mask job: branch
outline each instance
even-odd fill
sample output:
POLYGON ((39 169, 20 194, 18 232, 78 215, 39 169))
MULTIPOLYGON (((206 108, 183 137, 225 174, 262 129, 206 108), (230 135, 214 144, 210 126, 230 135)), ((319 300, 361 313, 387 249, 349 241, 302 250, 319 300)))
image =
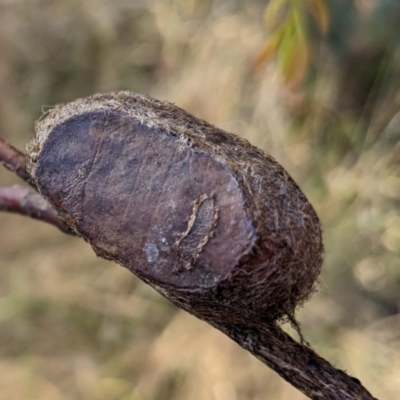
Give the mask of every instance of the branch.
POLYGON ((26 157, 23 153, 18 150, 5 141, 4 139, 0 138, 0 162, 10 171, 14 173, 26 182, 32 187, 36 190, 36 186, 31 176, 27 170, 26 157))
POLYGON ((18 185, 7 187, 0 187, 0 211, 12 212, 17 213, 52 224, 65 233, 75 235, 76 233, 71 230, 65 222, 61 220, 55 212, 37 191, 37 187, 35 183, 27 169, 26 156, 8 143, 4 139, 0 138, 0 162, 10 171, 15 174, 29 184, 33 189, 28 188, 18 185))
POLYGON ((64 219, 73 223, 78 233, 88 241, 99 256, 117 262, 126 267, 178 306, 219 329, 312 399, 327 400, 374 399, 361 383, 319 356, 307 345, 297 343, 277 325, 286 317, 296 325, 295 310, 311 295, 321 267, 323 249, 320 222, 314 210, 300 189, 281 166, 271 157, 254 148, 247 142, 197 119, 171 104, 127 92, 111 94, 97 95, 54 108, 46 118, 36 125, 37 133, 31 156, 37 161, 37 168, 32 173, 41 191, 64 219))
POLYGON ((41 195, 34 190, 30 188, 19 185, 15 185, 5 187, 7 186, 0 187, 0 211, 18 213, 54 225, 64 233, 75 235, 75 233, 70 229, 66 223, 62 221, 48 203, 44 199, 41 195))
POLYGON ((377 400, 364 388, 359 380, 350 376, 346 372, 335 368, 327 361, 314 352, 310 347, 296 342, 276 324, 255 327, 220 324, 207 321, 220 330, 257 358, 276 372, 284 379, 302 392, 311 399, 320 400, 347 400, 351 399, 364 400, 377 400))

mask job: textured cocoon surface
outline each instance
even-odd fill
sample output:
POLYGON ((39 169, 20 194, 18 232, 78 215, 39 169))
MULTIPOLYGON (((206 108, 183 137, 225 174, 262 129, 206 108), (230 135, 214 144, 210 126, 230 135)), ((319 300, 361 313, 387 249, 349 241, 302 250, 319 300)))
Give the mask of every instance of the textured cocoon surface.
POLYGON ((286 315, 293 315, 294 309, 310 296, 321 266, 322 245, 320 224, 316 213, 296 184, 276 161, 244 140, 199 120, 171 104, 128 92, 96 95, 54 108, 36 127, 36 136, 29 146, 31 172, 40 191, 66 223, 92 245, 97 254, 125 266, 179 306, 203 319, 247 324, 263 320, 271 321, 286 315))

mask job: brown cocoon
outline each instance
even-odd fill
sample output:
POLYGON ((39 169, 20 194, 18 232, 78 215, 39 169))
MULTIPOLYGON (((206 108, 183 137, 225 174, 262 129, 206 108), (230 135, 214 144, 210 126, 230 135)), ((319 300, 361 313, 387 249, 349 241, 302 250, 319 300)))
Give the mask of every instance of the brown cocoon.
POLYGON ((128 92, 96 95, 54 108, 36 127, 36 137, 29 145, 30 171, 39 190, 66 223, 92 245, 97 254, 125 266, 180 307, 203 319, 214 322, 252 325, 262 321, 271 322, 285 316, 293 317, 296 306, 301 305, 311 294, 321 266, 322 256, 321 228, 317 215, 299 188, 283 168, 271 157, 242 139, 194 117, 172 104, 128 92))

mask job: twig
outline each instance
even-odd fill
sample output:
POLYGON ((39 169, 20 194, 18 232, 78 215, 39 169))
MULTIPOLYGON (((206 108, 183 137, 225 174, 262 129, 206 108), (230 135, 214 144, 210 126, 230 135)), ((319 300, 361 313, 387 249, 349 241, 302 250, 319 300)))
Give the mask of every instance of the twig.
POLYGON ((6 186, 0 187, 0 211, 18 213, 54 225, 64 233, 74 235, 76 234, 69 228, 67 224, 60 219, 55 212, 40 194, 31 188, 18 185, 11 186, 6 186))
POLYGON ((298 343, 275 324, 253 327, 222 324, 207 321, 220 330, 276 372, 283 378, 310 398, 316 400, 377 400, 363 386, 359 380, 350 376, 344 371, 335 368, 327 361, 314 352, 309 346, 298 343))
POLYGON ((61 220, 50 206, 37 191, 37 187, 27 169, 26 156, 8 143, 4 139, 0 138, 0 162, 10 171, 14 173, 30 185, 33 189, 28 188, 18 185, 7 187, 0 187, 0 211, 14 212, 52 224, 65 233, 76 235, 65 222, 61 220))
POLYGON ((9 144, 4 139, 0 138, 0 162, 9 170, 14 173, 26 182, 32 187, 36 190, 36 186, 31 176, 27 170, 26 160, 26 156, 21 152, 9 144))

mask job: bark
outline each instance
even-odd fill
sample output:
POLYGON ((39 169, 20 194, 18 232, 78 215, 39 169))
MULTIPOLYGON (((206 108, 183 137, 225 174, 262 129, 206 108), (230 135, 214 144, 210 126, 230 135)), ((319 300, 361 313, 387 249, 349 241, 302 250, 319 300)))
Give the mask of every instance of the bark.
POLYGON ((220 330, 276 372, 284 379, 311 399, 320 400, 348 400, 352 399, 365 400, 377 400, 363 386, 358 379, 350 376, 344 371, 333 367, 330 363, 318 355, 313 349, 306 345, 298 343, 286 333, 276 324, 268 324, 251 327, 211 323, 215 327, 220 330))

